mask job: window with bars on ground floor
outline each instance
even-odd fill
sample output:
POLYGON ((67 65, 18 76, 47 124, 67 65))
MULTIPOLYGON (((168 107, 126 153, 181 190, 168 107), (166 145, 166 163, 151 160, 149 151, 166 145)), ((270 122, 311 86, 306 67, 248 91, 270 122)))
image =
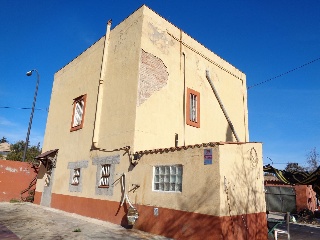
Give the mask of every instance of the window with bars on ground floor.
POLYGON ((183 171, 182 165, 166 165, 162 166, 154 166, 154 180, 153 189, 154 191, 173 192, 182 192, 182 169, 183 171))
POLYGON ((101 166, 101 170, 100 175, 101 177, 99 183, 99 187, 104 188, 108 188, 109 186, 110 169, 111 165, 109 164, 104 164, 102 165, 101 166))
POLYGON ((75 185, 79 185, 80 179, 80 168, 75 168, 77 169, 74 169, 72 179, 72 183, 70 184, 75 185))

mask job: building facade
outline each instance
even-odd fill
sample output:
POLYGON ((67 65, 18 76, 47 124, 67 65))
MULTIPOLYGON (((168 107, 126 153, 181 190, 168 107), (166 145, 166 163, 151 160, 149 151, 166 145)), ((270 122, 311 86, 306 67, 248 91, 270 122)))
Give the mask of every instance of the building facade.
POLYGON ((37 184, 35 203, 105 220, 125 226, 133 224, 134 228, 170 237, 182 239, 192 238, 229 239, 267 239, 265 198, 263 188, 262 144, 249 142, 246 79, 246 75, 209 50, 147 7, 143 6, 111 30, 111 21, 108 22, 106 34, 89 48, 55 74, 43 147, 44 152, 39 158, 42 162, 37 184), (127 215, 133 211, 137 219, 134 223, 128 222, 127 215))
POLYGON ((8 154, 11 152, 10 148, 10 144, 7 142, 3 142, 5 143, 0 143, 0 155, 1 159, 6 159, 8 154))

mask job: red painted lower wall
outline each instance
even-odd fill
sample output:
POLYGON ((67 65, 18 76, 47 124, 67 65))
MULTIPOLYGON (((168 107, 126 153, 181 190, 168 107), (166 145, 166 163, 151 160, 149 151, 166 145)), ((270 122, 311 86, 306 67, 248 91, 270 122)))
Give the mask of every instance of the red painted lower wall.
POLYGON ((41 200, 42 192, 39 192, 35 191, 35 194, 33 203, 36 204, 40 205, 41 200))
MULTIPOLYGON (((33 168, 31 164, 25 162, 15 161, 4 160, 0 160, 0 202, 9 201, 15 199, 20 200, 20 195, 21 191, 27 188, 32 180, 37 174, 33 168)), ((32 189, 35 189, 35 185, 34 185, 32 189)))
MULTIPOLYGON (((139 213, 139 218, 133 228, 176 239, 185 239, 202 240, 206 239, 241 240, 248 239, 263 240, 267 240, 267 234, 266 213, 262 213, 250 214, 238 216, 229 216, 221 217, 164 208, 158 208, 158 216, 154 216, 154 207, 141 205, 135 205, 139 213)), ((57 194, 52 193, 51 207, 65 211, 106 221, 121 225, 127 227, 126 211, 127 213, 127 205, 121 207, 119 202, 86 198, 57 194)), ((35 203, 39 204, 41 199, 41 193, 37 192, 35 198, 35 203)))

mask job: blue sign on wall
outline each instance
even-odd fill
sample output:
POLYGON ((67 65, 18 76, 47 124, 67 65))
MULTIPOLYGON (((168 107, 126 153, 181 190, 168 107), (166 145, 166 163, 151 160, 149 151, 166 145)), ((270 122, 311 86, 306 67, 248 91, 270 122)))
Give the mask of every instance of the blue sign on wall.
POLYGON ((204 165, 208 165, 212 164, 212 150, 211 148, 209 149, 204 149, 204 165))

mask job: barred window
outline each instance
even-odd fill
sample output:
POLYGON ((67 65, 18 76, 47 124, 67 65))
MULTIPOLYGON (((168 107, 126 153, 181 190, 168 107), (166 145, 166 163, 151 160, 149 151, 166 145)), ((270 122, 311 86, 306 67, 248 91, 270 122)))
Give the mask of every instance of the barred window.
POLYGON ((80 168, 76 168, 78 169, 74 169, 73 173, 72 182, 71 184, 74 185, 79 185, 80 179, 80 168))
POLYGON ((186 121, 187 125, 189 125, 195 127, 200 128, 200 93, 194 90, 187 88, 187 98, 186 121))
POLYGON ((73 131, 83 128, 85 110, 86 100, 86 95, 83 95, 75 99, 73 105, 74 105, 73 110, 73 114, 71 126, 71 130, 69 131, 73 131))
POLYGON ((103 164, 105 165, 101 165, 100 179, 99 183, 99 187, 104 187, 108 188, 109 186, 110 169, 111 165, 109 164, 103 164))

